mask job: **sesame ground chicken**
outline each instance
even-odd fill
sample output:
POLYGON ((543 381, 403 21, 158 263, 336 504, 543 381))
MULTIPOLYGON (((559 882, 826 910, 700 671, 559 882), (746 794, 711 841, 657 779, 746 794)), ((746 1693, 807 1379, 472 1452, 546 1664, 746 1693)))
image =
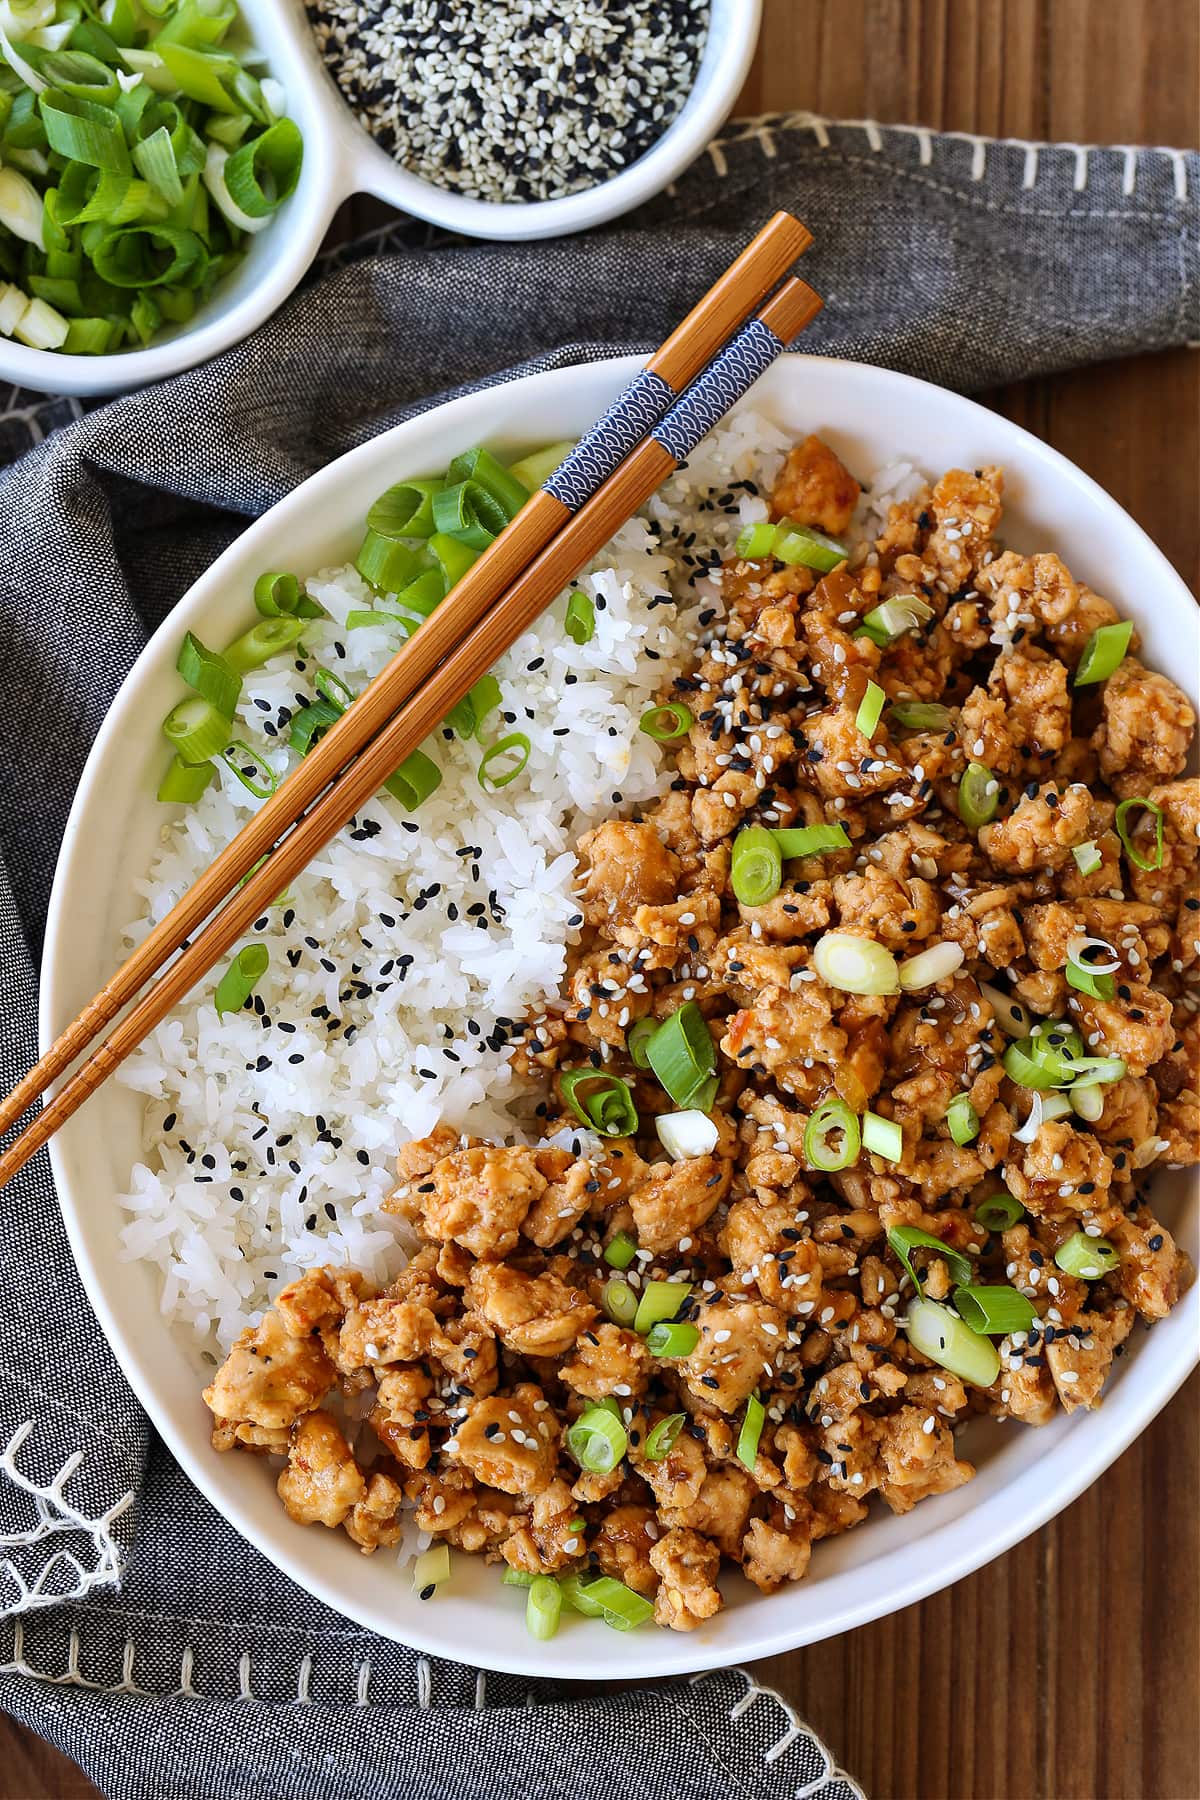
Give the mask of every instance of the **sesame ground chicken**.
POLYGON ((975 1414, 1036 1424, 1098 1403, 1114 1358, 1177 1302, 1192 1272, 1146 1198, 1154 1169, 1200 1161, 1200 1027, 1193 978, 1200 956, 1200 782, 1184 773, 1197 720, 1182 691, 1140 663, 1138 636, 1052 553, 1021 556, 1001 544, 1002 471, 957 469, 892 507, 875 542, 845 553, 860 487, 829 446, 809 437, 782 463, 768 519, 744 532, 720 573, 724 610, 661 701, 664 782, 659 798, 589 829, 578 844, 580 928, 559 996, 528 1022, 513 1067, 538 1093, 536 1143, 493 1144, 441 1127, 403 1150, 390 1209, 415 1234, 412 1260, 382 1292, 351 1270, 310 1269, 241 1337, 206 1392, 217 1447, 285 1457, 278 1493, 293 1519, 344 1529, 363 1552, 399 1543, 407 1525, 570 1595, 595 1578, 601 1607, 688 1632, 721 1608, 721 1570, 734 1564, 763 1593, 805 1576, 813 1545, 866 1519, 872 1494, 896 1514, 971 1479, 955 1434, 975 1414))

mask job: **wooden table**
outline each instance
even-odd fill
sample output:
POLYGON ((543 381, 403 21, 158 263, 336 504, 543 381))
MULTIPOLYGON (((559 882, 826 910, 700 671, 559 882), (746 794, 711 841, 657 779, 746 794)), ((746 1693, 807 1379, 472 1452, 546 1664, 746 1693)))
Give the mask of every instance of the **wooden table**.
MULTIPOLYGON (((1194 1800, 1200 1793, 1196 1724, 1200 1621, 1196 1572, 1200 1540, 1200 1382, 1194 1380, 1111 1471, 1057 1520, 982 1572, 918 1606, 838 1640, 758 1664, 756 1678, 777 1687, 822 1735, 874 1800, 1194 1800)), ((739 113, 807 109, 832 117, 906 121, 997 136, 1190 145, 1200 112, 1200 17, 1190 0, 902 0, 765 0, 764 34, 739 113)), ((987 399, 1080 464, 1132 512, 1195 587, 1200 575, 1200 361, 1183 350, 1019 385, 987 399)), ((73 1764, 0 1718, 0 1800, 70 1800, 95 1793, 73 1764)))

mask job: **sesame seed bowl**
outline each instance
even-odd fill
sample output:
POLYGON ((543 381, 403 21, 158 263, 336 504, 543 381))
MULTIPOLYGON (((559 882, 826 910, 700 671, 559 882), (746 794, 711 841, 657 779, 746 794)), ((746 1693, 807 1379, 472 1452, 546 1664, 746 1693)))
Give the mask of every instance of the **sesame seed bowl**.
MULTIPOLYGON (((288 114, 300 128, 305 146, 299 185, 239 265, 186 325, 167 328, 145 348, 94 357, 31 348, 0 335, 0 379, 38 392, 95 395, 128 389, 190 369, 246 337, 274 313, 305 275, 339 205, 354 194, 367 193, 405 213, 469 236, 527 241, 588 229, 622 214, 664 189, 697 155, 727 117, 749 67, 760 27, 761 0, 713 0, 689 93, 659 138, 608 178, 551 199, 480 199, 427 179, 400 164, 359 122, 333 79, 301 0, 240 0, 240 11, 261 61, 286 92, 288 114)), ((525 139, 516 129, 513 154, 525 139)))
MULTIPOLYGON (((979 1473, 963 1487, 924 1501, 915 1516, 873 1515, 858 1531, 818 1544, 805 1582, 764 1596, 730 1580, 726 1608, 691 1634, 645 1630, 623 1636, 573 1620, 549 1649, 526 1635, 522 1606, 508 1603, 493 1568, 456 1556, 453 1580, 427 1605, 413 1592, 411 1574, 383 1552, 366 1559, 332 1531, 298 1531, 278 1505, 272 1480, 254 1457, 214 1457, 199 1388, 212 1369, 163 1316, 159 1276, 147 1263, 122 1260, 120 1196, 143 1149, 141 1098, 111 1081, 62 1129, 49 1150, 65 1222, 88 1296, 131 1384, 173 1454, 212 1503, 285 1575, 361 1625, 425 1651, 498 1669, 585 1679, 673 1675, 771 1654, 831 1636, 902 1608, 968 1574, 1052 1518, 1113 1462, 1164 1405, 1194 1366, 1200 1334, 1200 1287, 1194 1286, 1168 1318, 1131 1338, 1098 1411, 1061 1415, 1038 1431, 980 1417, 957 1440, 979 1473)), ((263 569, 289 567, 305 575, 353 553, 367 494, 438 467, 469 444, 488 444, 502 457, 579 434, 635 372, 632 358, 527 377, 444 405, 366 444, 319 473, 250 528, 185 597, 135 665, 100 732, 82 778, 60 856, 46 936, 40 1026, 45 1047, 110 971, 163 828, 153 797, 164 755, 155 723, 177 696, 175 661, 182 630, 219 643, 243 623, 247 595, 263 569)), ((882 369, 789 355, 754 390, 754 406, 788 434, 819 431, 850 467, 869 471, 902 456, 923 469, 998 463, 1006 470, 1006 540, 1016 548, 1054 550, 1137 624, 1146 663, 1193 691, 1200 658, 1200 613, 1177 573, 1123 510, 1075 467, 1017 426, 959 396, 882 369)), ((1187 1171, 1165 1169, 1153 1179, 1152 1206, 1194 1261, 1200 1251, 1200 1200, 1187 1171)))

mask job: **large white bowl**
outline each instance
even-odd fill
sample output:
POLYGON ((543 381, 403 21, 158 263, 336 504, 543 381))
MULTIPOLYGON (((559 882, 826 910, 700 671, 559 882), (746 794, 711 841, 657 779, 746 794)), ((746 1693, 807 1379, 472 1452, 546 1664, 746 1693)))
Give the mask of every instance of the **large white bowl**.
POLYGON ((245 259, 187 324, 163 331, 149 346, 96 358, 37 350, 0 336, 0 380, 47 393, 94 395, 133 388, 189 369, 244 338, 275 312, 308 270, 339 204, 357 193, 374 195, 402 212, 474 237, 515 240, 536 239, 588 229, 622 214, 661 191, 700 153, 730 112, 751 62, 759 30, 762 0, 713 0, 708 37, 688 100, 659 140, 633 164, 597 186, 559 199, 530 203, 492 203, 469 199, 415 176, 394 161, 354 118, 325 67, 300 0, 237 0, 246 25, 271 74, 285 86, 289 112, 304 134, 304 159, 299 185, 267 229, 253 239, 245 259))
MULTIPOLYGON (((727 1582, 729 1609, 689 1636, 649 1629, 628 1637, 573 1619, 549 1647, 526 1636, 520 1597, 500 1588, 498 1571, 460 1555, 452 1587, 424 1605, 386 1552, 364 1559, 341 1533, 299 1529, 283 1515, 267 1465, 254 1458, 213 1453, 199 1393, 204 1370, 160 1318, 156 1276, 118 1259, 115 1194, 125 1189, 137 1151, 141 1101, 111 1080, 56 1139, 50 1149, 67 1229, 89 1296, 128 1378, 168 1446, 214 1505, 284 1573, 366 1627, 434 1653, 499 1669, 587 1678, 667 1675, 763 1656, 842 1632, 940 1589, 1008 1548, 1067 1504, 1117 1457, 1181 1384, 1197 1353, 1197 1292, 1149 1333, 1138 1332, 1132 1353, 1117 1366, 1101 1411, 1059 1419, 1041 1431, 983 1421, 971 1428, 968 1452, 980 1463, 978 1479, 900 1519, 880 1512, 856 1531, 817 1546, 808 1579, 766 1598, 735 1577, 727 1582)), ((155 725, 177 696, 176 651, 186 626, 218 643, 245 625, 256 573, 280 565, 307 572, 353 552, 367 500, 398 478, 441 468, 456 451, 484 440, 504 453, 579 434, 638 366, 629 358, 530 377, 452 402, 361 446, 314 477, 246 531, 184 598, 138 659, 96 740, 68 825, 53 892, 46 944, 40 1025, 45 1044, 99 986, 118 958, 118 926, 135 915, 134 882, 145 871, 162 819, 152 798, 164 755, 155 725)), ((1148 661, 1191 688, 1200 659, 1197 610, 1183 583, 1137 525, 1085 475, 1019 427, 952 393, 876 368, 793 355, 764 377, 755 399, 790 430, 819 430, 860 471, 902 452, 930 471, 997 461, 1007 468, 1009 538, 1020 546, 1058 550, 1074 571, 1136 618, 1148 661)), ((1156 1198, 1197 1257, 1197 1207, 1180 1175, 1162 1177, 1156 1198)))

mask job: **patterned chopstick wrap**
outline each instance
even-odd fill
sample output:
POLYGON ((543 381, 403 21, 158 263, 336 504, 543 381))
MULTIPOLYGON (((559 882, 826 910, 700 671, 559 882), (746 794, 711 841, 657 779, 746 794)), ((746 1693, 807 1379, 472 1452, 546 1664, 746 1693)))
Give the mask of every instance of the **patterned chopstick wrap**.
POLYGON ((784 351, 784 342, 757 316, 746 323, 654 427, 651 435, 668 452, 676 464, 682 464, 707 433, 715 427, 784 351))
POLYGON ((641 370, 544 483, 545 489, 572 513, 577 512, 648 434, 677 396, 676 391, 659 375, 647 368, 641 370))

